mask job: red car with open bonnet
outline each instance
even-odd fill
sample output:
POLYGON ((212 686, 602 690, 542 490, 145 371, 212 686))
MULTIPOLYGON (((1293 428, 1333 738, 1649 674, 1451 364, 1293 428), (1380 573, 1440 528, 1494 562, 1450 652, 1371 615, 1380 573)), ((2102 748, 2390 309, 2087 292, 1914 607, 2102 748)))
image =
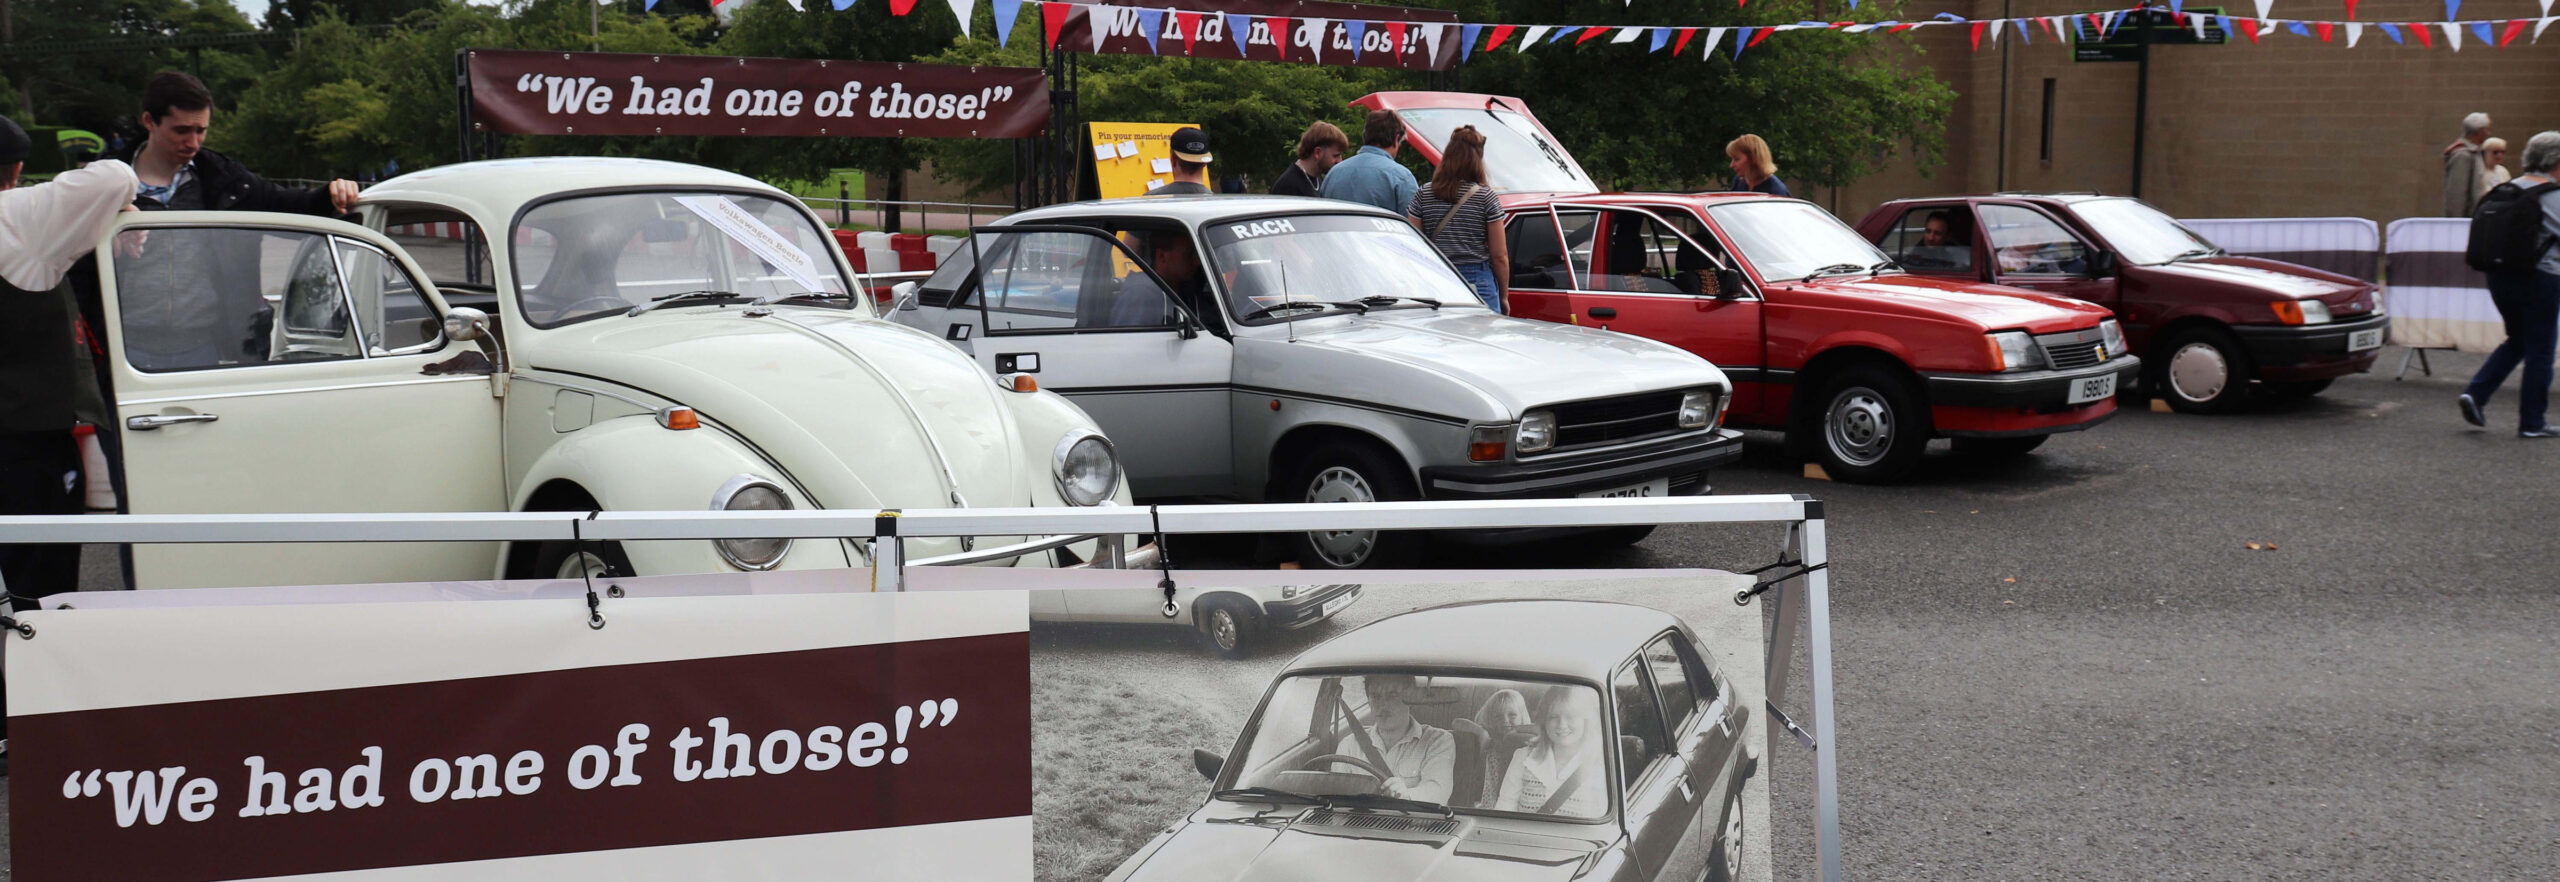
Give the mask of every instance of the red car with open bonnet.
POLYGON ((1947 437, 1958 452, 2012 455, 2032 450, 2053 434, 2089 428, 2115 414, 2117 385, 2139 369, 2108 310, 2072 299, 1906 271, 1855 231, 1812 203, 1757 194, 1603 193, 1518 99, 1465 93, 1385 91, 1353 103, 1398 112, 1414 147, 1432 162, 1457 126, 1473 125, 1487 137, 1487 173, 1508 214, 1509 311, 1523 317, 1594 326, 1672 343, 1714 362, 1734 384, 1727 420, 1737 427, 1781 430, 1796 454, 1817 460, 1838 480, 1884 482, 1907 477, 1920 463, 1930 438, 1947 437))

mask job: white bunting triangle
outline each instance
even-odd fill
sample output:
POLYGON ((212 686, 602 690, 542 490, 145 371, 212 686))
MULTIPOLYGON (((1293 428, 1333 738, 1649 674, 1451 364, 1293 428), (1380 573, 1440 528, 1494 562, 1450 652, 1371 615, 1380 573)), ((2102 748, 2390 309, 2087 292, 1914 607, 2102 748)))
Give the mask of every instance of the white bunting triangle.
POLYGON ((1642 27, 1621 27, 1616 35, 1609 42, 1613 44, 1620 44, 1632 42, 1647 29, 1642 27))
MULTIPOLYGON (((946 0, 953 11, 963 33, 964 39, 970 36, 972 25, 972 17, 971 13, 975 0, 946 0)), ((793 5, 797 8, 798 2, 794 0, 793 5)))
POLYGON ((2349 49, 2355 47, 2363 32, 2365 25, 2361 22, 2349 22, 2345 24, 2346 30, 2346 44, 2349 49))
POLYGON ((2195 14, 2189 16, 2196 38, 2200 42, 2207 39, 2207 30, 2208 20, 2204 15, 2195 14))
POLYGON ((2273 4, 2273 0, 2255 0, 2255 5, 2258 13, 2257 18, 2262 19, 2268 19, 2273 4))
MULTIPOLYGON (((803 0, 785 0, 795 11, 801 11, 805 12, 805 8, 803 4, 803 0)), ((611 0, 599 0, 599 5, 611 5, 611 0)))
POLYGON ((1457 24, 1445 24, 1438 27, 1425 28, 1421 30, 1421 36, 1426 48, 1426 59, 1438 59, 1439 48, 1443 39, 1444 35, 1459 28, 1457 24))
POLYGON ((1721 41, 1728 29, 1724 27, 1712 27, 1707 29, 1707 35, 1702 52, 1702 60, 1714 58, 1716 47, 1721 41))
POLYGON ((1530 46, 1539 42, 1552 30, 1553 26, 1540 25, 1531 27, 1515 48, 1516 52, 1524 53, 1530 46))
POLYGON ((1093 52, 1099 53, 1104 42, 1115 28, 1121 11, 1113 7, 1097 5, 1087 7, 1087 20, 1093 52))
POLYGON ((2457 53, 2462 49, 2462 30, 2458 23, 2452 22, 2443 22, 2438 25, 2445 35, 2451 49, 2457 53))
POLYGON ((1299 33, 1310 47, 1316 61, 1321 62, 1321 54, 1329 37, 1331 20, 1322 18, 1305 18, 1300 20, 1299 33))
POLYGON ((2546 19, 2551 17, 2551 10, 2554 4, 2554 0, 2540 0, 2540 4, 2542 15, 2546 19))
POLYGON ((2537 43, 2544 29, 2548 28, 2556 20, 2560 20, 2550 17, 2544 17, 2537 24, 2534 31, 2532 40, 2537 43))

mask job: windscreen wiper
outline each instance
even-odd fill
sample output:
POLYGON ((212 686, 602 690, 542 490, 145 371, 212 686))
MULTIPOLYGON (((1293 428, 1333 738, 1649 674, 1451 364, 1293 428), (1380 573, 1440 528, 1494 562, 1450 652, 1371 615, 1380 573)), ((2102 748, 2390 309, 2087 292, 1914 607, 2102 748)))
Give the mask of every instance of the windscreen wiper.
POLYGON ((811 292, 795 292, 784 294, 775 294, 757 298, 750 302, 750 306, 766 306, 789 301, 806 299, 813 300, 851 300, 853 295, 841 293, 811 292))
POLYGON ((704 289, 667 294, 654 297, 647 303, 635 306, 626 312, 626 316, 638 316, 662 307, 697 301, 709 303, 726 302, 748 299, 745 295, 734 292, 704 289))
POLYGON ((1841 263, 1827 266, 1814 270, 1801 278, 1808 280, 1827 274, 1838 273, 1852 273, 1867 269, 1854 263, 1841 263))
POLYGON ((2204 248, 2202 249, 2191 249, 2183 252, 2171 258, 2169 262, 2175 262, 2196 257, 2209 257, 2216 256, 2222 253, 2220 248, 2204 248))
POLYGON ((1236 801, 1260 801, 1314 805, 1325 804, 1324 799, 1310 795, 1260 786, 1219 790, 1212 793, 1211 798, 1236 801))
POLYGON ((1361 298, 1358 302, 1365 304, 1371 304, 1390 305, 1398 301, 1412 301, 1438 310, 1443 304, 1441 300, 1405 295, 1372 295, 1361 298))
POLYGON ((1248 321, 1269 316, 1283 310, 1304 308, 1324 310, 1329 309, 1346 309, 1365 314, 1368 310, 1367 306, 1359 302, 1341 301, 1332 302, 1314 301, 1289 301, 1257 310, 1241 318, 1248 321))
POLYGON ((1325 797, 1327 807, 1355 806, 1369 808, 1382 808, 1437 813, 1454 819, 1454 811, 1445 804, 1373 793, 1369 794, 1348 794, 1325 797))
POLYGON ((1905 269, 1898 262, 1888 259, 1867 268, 1871 276, 1879 275, 1883 271, 1888 269, 1899 270, 1905 269))

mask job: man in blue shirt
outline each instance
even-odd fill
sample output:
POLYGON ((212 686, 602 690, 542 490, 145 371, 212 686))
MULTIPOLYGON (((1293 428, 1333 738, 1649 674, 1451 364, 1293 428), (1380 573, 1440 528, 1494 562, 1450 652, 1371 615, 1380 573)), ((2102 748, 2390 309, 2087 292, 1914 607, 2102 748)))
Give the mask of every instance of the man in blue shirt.
POLYGON ((1335 165, 1322 181, 1320 193, 1322 197, 1375 205, 1400 216, 1405 215, 1418 188, 1416 178, 1394 158, 1405 134, 1404 126, 1394 113, 1383 109, 1369 112, 1364 129, 1363 145, 1359 152, 1335 165))

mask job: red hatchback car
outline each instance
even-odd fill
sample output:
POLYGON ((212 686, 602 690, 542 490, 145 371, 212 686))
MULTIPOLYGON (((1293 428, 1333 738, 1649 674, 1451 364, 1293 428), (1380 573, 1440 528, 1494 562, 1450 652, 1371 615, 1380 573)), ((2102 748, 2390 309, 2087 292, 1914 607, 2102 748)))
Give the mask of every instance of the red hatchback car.
POLYGON ((1409 141, 1432 163, 1455 128, 1471 124, 1487 137, 1487 173, 1508 214, 1510 312, 1523 317, 1601 327, 1671 343, 1714 362, 1734 384, 1727 418, 1734 426, 1782 430, 1795 454, 1818 460, 1835 479, 1881 483, 1905 477, 1919 464, 1931 437, 1948 437, 1958 452, 2014 455, 2033 449, 2053 434, 2089 428, 2115 414, 2117 385, 2139 369, 2108 311, 2073 299, 1903 271, 1859 234, 1813 203, 1754 194, 1603 194, 1517 99, 1464 93, 1386 92, 1353 103, 1397 112, 1407 125, 1409 141))
POLYGON ((2133 349, 2146 359, 2145 389, 2185 413, 2226 411, 2245 401, 2252 387, 2277 398, 2316 395, 2339 376, 2370 370, 2387 335, 2388 319, 2372 283, 2289 263, 2226 254, 2167 215, 2137 199, 2084 194, 2000 194, 1900 200, 1883 204, 1858 225, 1861 233, 1916 275, 2029 288, 2106 306, 2119 317, 2133 349))

